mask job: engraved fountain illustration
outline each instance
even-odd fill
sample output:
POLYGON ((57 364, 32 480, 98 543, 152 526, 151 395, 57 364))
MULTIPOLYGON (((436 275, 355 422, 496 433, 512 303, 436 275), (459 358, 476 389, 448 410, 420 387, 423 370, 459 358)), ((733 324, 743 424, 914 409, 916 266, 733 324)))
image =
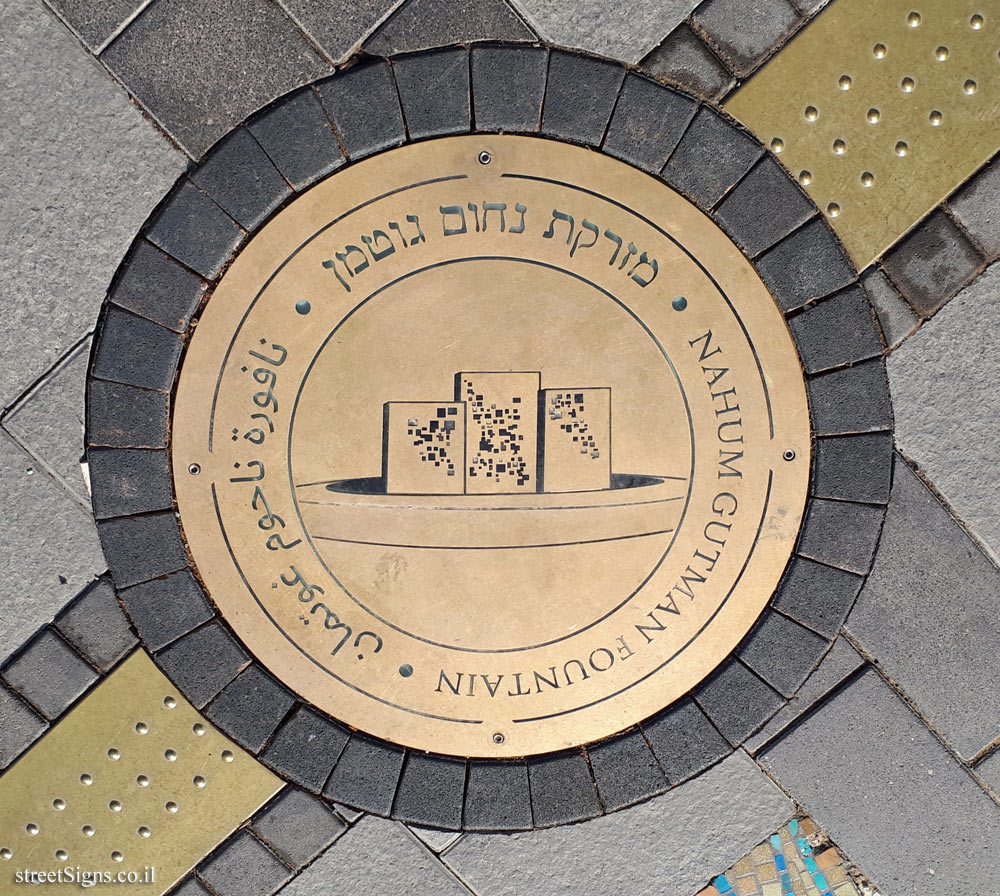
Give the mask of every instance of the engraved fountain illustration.
POLYGON ((381 475, 313 484, 298 489, 302 518, 313 539, 393 548, 477 550, 554 547, 619 541, 668 534, 676 526, 682 510, 685 477, 629 474, 612 471, 612 396, 610 387, 543 388, 541 371, 460 371, 454 375, 454 396, 448 400, 390 401, 383 404, 381 475))

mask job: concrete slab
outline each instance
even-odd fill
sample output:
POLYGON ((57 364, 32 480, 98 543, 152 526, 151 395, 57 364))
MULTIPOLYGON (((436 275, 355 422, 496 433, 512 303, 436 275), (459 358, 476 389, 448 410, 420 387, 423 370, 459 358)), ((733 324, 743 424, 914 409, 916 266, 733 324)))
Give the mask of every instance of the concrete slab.
POLYGON ((362 893, 387 894, 394 896, 468 896, 468 890, 443 867, 431 851, 421 843, 399 822, 368 816, 357 823, 303 873, 282 890, 282 896, 355 896, 362 893))
POLYGON ((996 892, 992 856, 1000 836, 1000 809, 938 742, 933 735, 874 671, 868 671, 824 704, 761 757, 765 767, 885 896, 954 896, 959 893, 980 896, 996 892))
POLYGON ((1000 572, 982 554, 937 499, 901 459, 896 460, 893 491, 874 567, 845 626, 875 658, 962 756, 970 758, 1000 735, 1000 690, 995 686, 1000 674, 1000 659, 996 647, 997 596, 1000 591, 1000 572))
POLYGON ((444 854, 444 860, 475 892, 497 896, 546 896, 624 892, 678 894, 694 892, 720 869, 736 861, 794 814, 794 807, 742 751, 737 753, 693 780, 637 807, 580 824, 546 830, 506 835, 467 835, 444 854))
POLYGON ((332 4, 329 0, 282 0, 283 7, 332 62, 344 62, 366 37, 397 8, 402 4, 403 0, 338 0, 332 4))
POLYGON ((0 379, 0 408, 8 407, 94 325, 107 285, 126 248, 150 210, 183 169, 185 161, 141 114, 98 64, 36 0, 13 0, 0 6, 0 70, 5 89, 0 94, 0 119, 6 123, 0 136, 0 157, 5 174, 0 200, 0 241, 7 257, 0 278, 4 301, 6 329, 17 337, 7 340, 7 361, 0 379))
POLYGON ((902 345, 887 360, 896 420, 896 439, 902 451, 917 463, 969 528, 980 539, 995 562, 1000 561, 1000 487, 992 476, 984 475, 1000 447, 1000 434, 995 417, 996 360, 1000 352, 1000 264, 993 265, 902 345))
POLYGON ((634 0, 623 7, 600 0, 584 0, 569 4, 561 0, 515 0, 519 7, 543 37, 559 45, 576 48, 633 63, 637 62, 681 23, 698 4, 698 0, 634 0))
POLYGON ((8 523, 4 527, 4 550, 0 558, 0 663, 4 660, 41 625, 51 619, 65 603, 105 570, 106 566, 92 516, 5 433, 0 432, 0 505, 8 509, 8 523))
POLYGON ((15 407, 3 420, 3 427, 10 433, 67 488, 72 492, 83 505, 89 506, 90 501, 80 467, 83 450, 85 380, 90 347, 89 339, 75 349, 29 393, 15 407))

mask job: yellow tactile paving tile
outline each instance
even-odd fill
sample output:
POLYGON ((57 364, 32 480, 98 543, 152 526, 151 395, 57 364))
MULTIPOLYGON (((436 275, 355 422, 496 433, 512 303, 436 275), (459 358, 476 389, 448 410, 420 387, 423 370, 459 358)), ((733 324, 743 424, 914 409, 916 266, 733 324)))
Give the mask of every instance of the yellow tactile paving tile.
POLYGON ((832 222, 859 269, 877 258, 1000 148, 1000 1, 987 0, 835 0, 726 103, 726 110, 749 126, 797 178, 832 222))
POLYGON ((122 664, 0 778, 0 893, 26 872, 56 872, 78 884, 83 874, 136 874, 138 882, 127 887, 128 893, 156 896, 163 893, 283 786, 282 782, 238 746, 220 734, 176 690, 141 649, 122 664))

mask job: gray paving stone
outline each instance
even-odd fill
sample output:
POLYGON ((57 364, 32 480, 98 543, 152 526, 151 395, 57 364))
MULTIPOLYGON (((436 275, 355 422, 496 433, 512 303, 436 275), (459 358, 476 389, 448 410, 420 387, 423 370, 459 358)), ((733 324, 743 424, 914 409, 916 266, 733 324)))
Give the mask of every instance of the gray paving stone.
POLYGON ((406 56, 393 60, 393 70, 408 132, 412 140, 434 135, 462 133, 470 130, 470 89, 469 56, 467 48, 455 48, 406 56))
POLYGON ((850 610, 864 579, 859 575, 819 563, 804 557, 794 556, 779 588, 774 607, 829 639, 835 636, 850 610))
POLYGON ((393 815, 402 821, 425 826, 455 830, 461 828, 466 769, 466 761, 457 759, 410 752, 404 765, 393 805, 393 815))
POLYGON ((50 628, 46 628, 36 637, 3 668, 3 676, 7 683, 33 704, 50 720, 55 719, 97 680, 98 674, 77 653, 50 628))
POLYGON ((355 896, 368 893, 396 896, 469 896, 469 892, 439 861, 434 854, 400 823, 370 816, 362 819, 317 860, 282 891, 282 896, 355 896))
POLYGON ((269 850, 247 831, 238 832, 214 855, 197 869, 199 876, 219 896, 267 896, 277 890, 292 877, 292 872, 269 850))
POLYGON ((994 264, 889 357, 888 368, 897 418, 897 439, 902 451, 917 463, 967 526, 980 539, 995 562, 1000 562, 1000 491, 993 477, 985 475, 1000 444, 1000 439, 993 410, 996 404, 996 360, 1000 353, 1000 265, 994 264))
POLYGON ((996 258, 1000 253, 1000 164, 995 158, 992 163, 982 169, 948 200, 947 205, 959 222, 989 258, 996 258))
POLYGON ((66 23, 71 29, 91 51, 96 53, 107 41, 142 5, 142 0, 81 0, 49 0, 48 4, 66 23))
POLYGON ((855 279, 855 271, 824 220, 816 218, 765 253, 757 262, 756 267, 782 309, 786 311, 799 307, 845 287, 855 279))
POLYGON ((9 689, 0 684, 0 769, 6 768, 32 743, 47 729, 47 722, 27 705, 22 699, 9 689))
POLYGON ((196 159, 240 121, 272 99, 327 73, 331 66, 316 53, 299 30, 277 6, 264 0, 217 0, 208 4, 192 0, 161 0, 148 7, 101 56, 102 61, 157 120, 196 159))
POLYGON ((205 193, 246 230, 254 230, 290 195, 290 187, 250 132, 242 126, 232 131, 216 144, 190 176, 193 183, 205 193))
POLYGON ((4 432, 0 430, 0 505, 9 509, 11 522, 4 527, 3 548, 0 561, 0 663, 35 631, 106 568, 92 516, 42 469, 4 432))
POLYGON ((206 278, 212 279, 221 269, 242 240, 243 234, 238 224, 205 193, 185 179, 172 192, 171 196, 158 210, 153 220, 146 225, 145 232, 147 238, 166 252, 206 278))
POLYGON ((340 136, 340 140, 349 157, 356 158, 398 145, 406 138, 396 89, 389 63, 378 61, 358 64, 319 84, 318 89, 322 104, 340 136), (378 115, 371 114, 373 108, 380 110, 378 115))
POLYGON ((635 729, 588 747, 587 753, 602 805, 605 811, 611 812, 661 793, 667 789, 667 781, 641 731, 635 729))
POLYGON ((109 305, 104 316, 93 367, 93 374, 99 378, 165 392, 170 390, 181 350, 181 340, 178 334, 147 320, 109 305))
POLYGON ((819 435, 886 430, 892 427, 893 416, 884 361, 872 360, 848 368, 836 370, 808 378, 806 385, 815 434, 819 435))
POLYGON ((178 639, 156 655, 157 663, 195 706, 201 708, 234 679, 249 662, 249 658, 241 647, 219 622, 212 622, 178 639))
POLYGON ((149 650, 156 651, 210 619, 213 611, 199 585, 187 569, 124 589, 119 592, 123 606, 149 650))
POLYGON ((89 450, 87 456, 91 478, 94 514, 99 519, 170 509, 173 498, 170 464, 166 451, 145 449, 94 449, 89 450))
POLYGON ((85 381, 90 347, 89 340, 77 348, 66 358, 3 419, 3 426, 68 489, 85 505, 89 504, 89 498, 79 463, 83 455, 83 428, 85 381))
POLYGON ((770 155, 766 155, 754 167, 732 190, 715 211, 715 219, 748 256, 755 257, 803 224, 815 214, 815 207, 790 177, 785 169, 770 155))
POLYGON ((527 767, 523 761, 510 762, 470 760, 464 811, 464 825, 468 830, 495 831, 531 828, 532 819, 527 767))
POLYGON ((778 693, 746 666, 734 659, 728 659, 712 675, 693 690, 692 694, 720 733, 735 747, 760 727, 780 708, 784 701, 778 693))
POLYGON ((118 274, 111 292, 111 300, 116 304, 178 333, 185 332, 192 316, 198 308, 203 298, 207 284, 194 273, 181 265, 144 239, 138 239, 133 245, 118 274))
POLYGON ((893 450, 893 438, 890 432, 874 433, 816 439, 812 493, 819 497, 870 503, 888 503, 891 482, 893 450))
POLYGON ((697 107, 692 99, 641 76, 630 73, 626 77, 604 141, 604 151, 655 174, 661 170, 693 117, 697 107))
POLYGON ((459 832, 439 830, 407 824, 407 829, 432 850, 437 853, 442 852, 457 841, 463 835, 459 832))
POLYGON ((668 33, 678 26, 697 5, 698 0, 640 0, 631 3, 625 8, 600 0, 581 0, 575 3, 566 3, 559 0, 515 0, 544 39, 559 45, 581 49, 600 55, 632 63, 637 62, 668 33))
POLYGON ((292 707, 294 700, 292 695, 257 664, 252 664, 243 671, 214 698, 205 711, 206 716, 242 746, 254 753, 258 753, 292 707))
POLYGON ((813 373, 882 355, 883 346, 868 299, 860 286, 854 285, 792 316, 788 322, 807 373, 813 373))
POLYGON ((348 731, 308 707, 300 705, 274 734, 260 757, 262 761, 279 771, 282 775, 314 793, 321 792, 333 767, 338 760, 350 736, 348 731))
POLYGON ((472 47, 470 61, 474 119, 478 130, 520 131, 535 132, 539 128, 548 64, 548 53, 545 48, 526 46, 498 46, 485 45, 472 47))
POLYGON ((279 102, 249 122, 248 128, 282 174, 297 191, 303 189, 343 164, 344 156, 314 89, 307 86, 279 102))
POLYGON ((86 435, 90 445, 116 447, 166 447, 167 394, 92 378, 87 384, 86 435))
POLYGON ((917 328, 920 320, 910 307, 902 298, 880 268, 872 268, 862 278, 863 285, 876 312, 886 344, 891 349, 897 346, 917 328))
POLYGON ((201 882, 193 876, 189 876, 176 888, 170 891, 170 896, 210 896, 209 892, 201 882))
POLYGON ((542 114, 542 131, 550 135, 593 145, 599 145, 609 122, 619 90, 625 75, 623 67, 595 59, 556 51, 550 53, 545 99, 542 114))
POLYGON ((653 77, 673 84, 697 96, 703 96, 709 99, 717 99, 727 93, 736 81, 712 51, 688 25, 682 24, 659 46, 653 49, 641 62, 641 68, 653 77))
POLYGON ((699 773, 729 754, 732 748, 693 700, 685 697, 675 703, 669 708, 641 726, 651 747, 670 783, 675 785, 699 773))
POLYGON ((976 772, 980 775, 995 794, 1000 795, 1000 750, 995 750, 990 754, 976 766, 976 772))
POLYGON ((1000 659, 996 647, 996 606, 1000 583, 1000 571, 981 553, 946 510, 903 461, 897 459, 892 496, 876 562, 846 626, 962 756, 969 758, 1000 736, 1000 690, 994 685, 1000 675, 1000 659))
POLYGON ((404 758, 404 751, 374 740, 356 731, 345 747, 331 773, 323 792, 324 796, 341 803, 388 815, 391 810, 404 758))
POLYGON ((712 208, 747 172, 764 151, 751 137, 706 105, 699 110, 661 173, 671 185, 685 193, 703 208, 712 208))
POLYGON ((835 639, 830 650, 817 668, 804 682, 795 695, 763 728, 744 743, 744 747, 753 755, 768 744, 800 718, 819 701, 864 665, 864 660, 844 637, 835 639))
POLYGON ((55 625, 67 640, 86 658, 105 673, 135 646, 138 641, 117 601, 114 589, 109 579, 104 577, 93 584, 56 617, 55 625))
POLYGON ((829 641, 781 614, 766 609, 764 614, 737 650, 737 654, 741 660, 777 691, 787 697, 791 697, 814 669, 829 645, 829 641))
POLYGON ((798 11, 804 15, 810 16, 818 12, 832 0, 790 0, 798 11))
POLYGON ((172 512, 166 511, 135 517, 129 517, 99 521, 98 532, 116 587, 123 588, 180 570, 186 566, 187 560, 176 519, 172 512))
POLYGON ((705 0, 694 13, 693 20, 695 24, 739 76, 746 77, 788 38, 800 20, 797 10, 787 0, 772 0, 766 4, 748 4, 740 0, 705 0))
POLYGON ((990 860, 1000 836, 1000 810, 874 671, 868 671, 830 699, 758 758, 824 831, 883 893, 940 896, 994 893, 995 873, 990 860), (885 837, 889 823, 908 834, 904 837, 885 837))
POLYGON ((364 51, 377 55, 389 55, 426 49, 443 45, 488 40, 511 41, 530 41, 536 38, 534 34, 508 4, 499 0, 407 0, 375 33, 364 45, 364 51))
POLYGON ((403 0, 338 0, 332 4, 329 0, 281 0, 281 5, 312 39, 328 58, 337 63, 346 61, 376 26, 401 4, 403 0))
POLYGON ((632 893, 681 894, 696 892, 721 869, 735 862, 792 816, 794 807, 742 751, 697 778, 634 808, 575 825, 502 836, 467 834, 443 856, 445 861, 475 892, 499 896, 632 893))
POLYGON ((797 551, 804 556, 862 575, 868 572, 878 540, 885 508, 863 504, 814 498, 809 505, 800 535, 797 551))
POLYGON ((921 316, 930 316, 977 274, 984 261, 983 257, 945 213, 939 210, 933 213, 886 255, 882 262, 884 269, 906 299, 921 316))
POLYGON ((546 827, 594 817, 601 812, 601 807, 586 757, 579 750, 566 753, 545 755, 528 759, 528 767, 533 819, 536 827, 546 827))
POLYGON ((253 830, 283 859, 295 869, 299 870, 318 855, 347 830, 347 825, 321 801, 299 789, 289 787, 285 789, 252 823, 253 830))
POLYGON ((6 251, 0 282, 4 297, 5 329, 16 337, 7 340, 7 369, 0 382, 0 408, 9 406, 92 328, 108 283, 130 240, 155 203, 183 169, 184 159, 130 103, 126 95, 37 0, 8 0, 0 10, 0 30, 4 34, 0 63, 4 87, 0 100, 0 120, 17 125, 4 128, 0 143, 5 188, 0 193, 0 243, 6 251))

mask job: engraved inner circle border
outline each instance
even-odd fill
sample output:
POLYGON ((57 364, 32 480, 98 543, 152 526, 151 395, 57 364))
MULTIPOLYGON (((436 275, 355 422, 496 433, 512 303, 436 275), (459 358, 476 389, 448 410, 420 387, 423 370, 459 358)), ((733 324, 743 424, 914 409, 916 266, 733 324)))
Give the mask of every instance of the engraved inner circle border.
MULTIPOLYGON (((431 645, 460 652, 489 654, 514 653, 545 647, 576 637, 613 615, 628 604, 631 599, 643 589, 669 553, 681 530, 691 497, 695 468, 695 437, 686 390, 669 355, 657 337, 623 301, 581 274, 533 259, 513 256, 464 256, 414 270, 376 289, 352 308, 324 339, 307 367, 294 400, 290 417, 286 454, 291 496, 300 525, 318 561, 346 595, 376 620, 402 634, 431 645), (535 265, 557 271, 585 283, 619 306, 636 321, 653 342, 667 363, 684 403, 690 443, 687 485, 681 512, 666 547, 652 569, 629 594, 599 617, 574 629, 561 637, 524 646, 481 648, 449 644, 429 639, 407 630, 376 613, 347 588, 338 578, 314 544, 312 534, 302 518, 294 475, 291 448, 297 411, 303 387, 319 357, 330 341, 356 312, 382 292, 431 268, 484 260, 535 265)), ((239 564, 233 555, 234 564, 239 564)))
MULTIPOLYGON (((691 261, 692 261, 714 287, 729 309, 746 339, 754 358, 763 393, 766 401, 768 426, 772 441, 774 437, 774 419, 772 411, 770 393, 757 349, 750 337, 746 326, 725 290, 719 284, 711 273, 690 250, 671 234, 667 232, 644 216, 603 194, 560 181, 528 175, 517 175, 508 172, 500 176, 520 177, 526 180, 538 180, 592 195, 604 201, 609 202, 629 213, 639 218, 673 244, 691 261)), ((435 178, 392 190, 358 205, 327 223, 313 234, 288 256, 267 278, 267 282, 258 291, 253 300, 245 309, 237 329, 233 332, 226 350, 226 356, 216 379, 216 388, 212 398, 212 404, 213 410, 209 418, 210 438, 215 422, 215 415, 214 411, 223 372, 239 333, 242 329, 258 299, 282 268, 303 248, 313 239, 321 233, 360 209, 378 200, 418 186, 452 180, 460 180, 467 175, 454 175, 449 177, 435 178)), ((273 624, 296 649, 300 653, 309 658, 313 665, 321 668, 336 680, 346 685, 357 692, 388 706, 432 718, 457 722, 475 723, 480 720, 456 718, 456 717, 430 714, 386 700, 354 685, 324 666, 319 664, 281 629, 280 625, 273 619, 251 588, 241 570, 239 570, 240 575, 248 589, 261 609, 273 624)), ((739 583, 753 555, 757 542, 754 540, 753 547, 747 556, 740 571, 739 575, 727 593, 725 598, 694 636, 671 656, 667 661, 642 678, 648 678, 681 653, 693 642, 716 617, 739 583)), ((556 713, 527 717, 517 721, 530 721, 536 719, 550 718, 554 716, 576 711, 612 698, 635 686, 644 679, 639 679, 626 687, 602 697, 598 700, 556 713)), ((765 499, 762 512, 761 521, 757 526, 757 534, 759 535, 768 510, 767 498, 765 499)), ((297 504, 294 487, 294 479, 289 466, 289 484, 292 488, 292 500, 297 504)), ((767 493, 769 494, 774 472, 771 468, 767 476, 767 493)), ((669 189, 658 182, 650 180, 657 190, 669 189)), ((462 261, 475 260, 475 256, 453 259, 452 263, 462 261)), ((286 445, 286 459, 291 460, 287 450, 291 440, 291 428, 290 426, 288 443, 286 445)), ((688 497, 690 497, 691 484, 693 480, 693 475, 689 477, 688 490, 688 497)), ((501 653, 504 649, 491 649, 481 652, 501 653)), ((774 581, 772 585, 776 584, 780 569, 774 572, 774 581)), ((236 559, 230 546, 229 552, 235 564, 236 559)), ((218 523, 222 529, 222 523, 221 514, 218 514, 218 523)), ((564 273, 579 277, 576 273, 564 270, 564 273)), ((725 654, 716 657, 715 662, 721 661, 725 654)), ((480 138, 453 138, 467 140, 480 138)), ((614 160, 609 160, 618 165, 622 164, 614 160)), ((523 141, 531 138, 515 138, 523 141)), ((223 527, 223 536, 228 540, 223 527)), ((582 151, 573 147, 574 152, 582 151)), ((808 444, 802 448, 808 450, 808 444)), ((525 261, 532 262, 528 259, 519 259, 525 261)), ((581 631, 574 631, 574 636, 581 631)), ((304 525, 302 530, 308 532, 304 525)), ((241 630, 237 625, 237 631, 241 630)), ((689 430, 691 424, 689 419, 689 430)), ((177 445, 173 443, 176 450, 177 445)), ((215 497, 213 487, 213 498, 215 497)), ((613 733, 609 731, 605 733, 613 733)))

